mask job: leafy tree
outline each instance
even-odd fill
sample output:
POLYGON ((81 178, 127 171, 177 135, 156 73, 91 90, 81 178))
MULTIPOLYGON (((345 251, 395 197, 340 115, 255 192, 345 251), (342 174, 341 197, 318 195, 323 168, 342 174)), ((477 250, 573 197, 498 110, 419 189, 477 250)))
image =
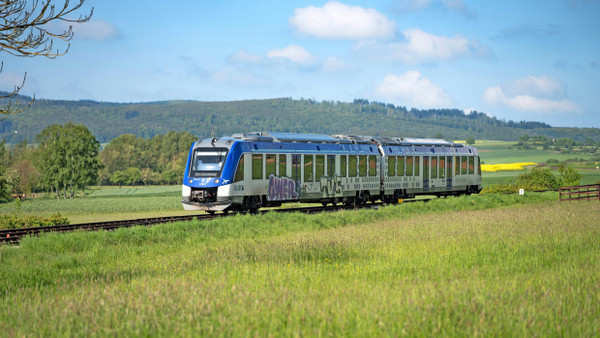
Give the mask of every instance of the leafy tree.
POLYGON ((19 177, 18 183, 15 187, 15 191, 16 193, 25 197, 32 192, 33 188, 37 183, 38 173, 32 161, 27 159, 20 159, 15 162, 11 167, 19 177))
POLYGON ((527 171, 521 174, 517 178, 517 184, 527 190, 540 191, 552 190, 556 190, 561 186, 561 181, 553 174, 551 169, 547 167, 534 167, 531 171, 527 171))
MULTIPOLYGON (((87 15, 74 18, 68 17, 83 6, 85 0, 81 0, 72 7, 69 0, 64 0, 63 5, 56 6, 52 0, 41 1, 35 0, 5 0, 0 2, 0 51, 19 57, 27 57, 42 56, 52 59, 65 54, 69 48, 68 44, 64 51, 54 48, 54 41, 59 40, 67 42, 73 37, 72 25, 65 29, 58 28, 58 30, 53 29, 61 26, 51 24, 60 21, 74 23, 82 23, 88 21, 91 17, 93 10, 87 15)), ((33 103, 33 99, 26 105, 21 105, 10 100, 4 107, 0 108, 0 114, 7 115, 24 111, 33 103)), ((26 77, 26 73, 22 83, 15 86, 12 92, 5 94, 0 98, 15 98, 24 84, 26 77)))
POLYGON ((119 170, 114 172, 110 178, 110 180, 113 184, 118 185, 120 189, 122 185, 127 184, 128 180, 128 178, 127 173, 123 170, 119 170))
POLYGON ((168 184, 176 184, 181 183, 181 180, 179 180, 180 176, 183 176, 179 173, 173 170, 170 169, 165 171, 162 174, 163 181, 168 184))
POLYGON ((86 127, 69 122, 65 125, 52 125, 43 130, 41 134, 36 136, 36 141, 39 145, 36 165, 43 182, 55 190, 60 199, 60 191, 63 190, 63 197, 67 198, 67 189, 72 197, 76 188, 84 189, 98 180, 98 171, 103 167, 98 158, 100 144, 86 127))
POLYGON ((580 184, 580 181, 582 177, 583 177, 581 173, 572 167, 570 166, 562 166, 562 164, 559 168, 559 171, 563 187, 564 186, 576 186, 580 184))
POLYGON ((137 168, 131 167, 125 171, 126 177, 127 179, 126 184, 133 186, 139 182, 141 181, 142 175, 141 170, 137 168))
POLYGON ((171 170, 182 173, 185 168, 185 164, 191 144, 198 139, 191 134, 186 132, 170 132, 163 135, 157 135, 150 139, 146 139, 130 134, 124 134, 112 140, 102 151, 100 155, 102 161, 106 167, 106 172, 103 177, 110 177, 115 171, 125 171, 129 168, 144 168, 150 171, 141 173, 143 177, 137 180, 136 183, 141 180, 145 185, 152 182, 159 183, 163 178, 159 178, 160 174, 167 170, 171 170))
POLYGON ((467 145, 473 146, 474 144, 475 146, 475 139, 472 137, 468 137, 466 140, 467 145))
POLYGON ((15 185, 15 175, 14 170, 12 170, 8 167, 9 153, 7 149, 6 150, 5 140, 0 141, 0 201, 4 202, 10 199, 11 193, 14 189, 15 185))
POLYGON ((141 170, 141 179, 144 184, 144 185, 153 184, 158 184, 162 181, 162 177, 160 174, 153 171, 149 168, 145 168, 141 170))

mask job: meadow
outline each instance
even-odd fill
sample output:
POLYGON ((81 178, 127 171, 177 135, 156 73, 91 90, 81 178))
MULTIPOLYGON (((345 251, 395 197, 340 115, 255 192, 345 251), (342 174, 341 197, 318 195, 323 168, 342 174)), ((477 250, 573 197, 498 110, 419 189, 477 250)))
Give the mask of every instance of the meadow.
POLYGON ((104 232, 53 234, 23 240, 20 247, 0 247, 0 331, 9 336, 139 336, 204 335, 227 336, 390 336, 405 335, 592 336, 600 334, 600 229, 598 221, 600 206, 597 202, 558 203, 556 193, 533 193, 524 195, 477 195, 433 200, 428 203, 409 203, 372 210, 346 211, 317 215, 289 214, 241 215, 213 221, 179 223, 104 232))

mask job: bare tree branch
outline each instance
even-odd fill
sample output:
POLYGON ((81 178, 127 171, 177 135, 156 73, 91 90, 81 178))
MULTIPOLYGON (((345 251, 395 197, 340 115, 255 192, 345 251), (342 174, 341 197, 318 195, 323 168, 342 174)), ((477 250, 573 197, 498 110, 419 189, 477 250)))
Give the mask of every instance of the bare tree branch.
MULTIPOLYGON (((65 0, 62 6, 56 6, 49 0, 0 0, 0 51, 19 57, 30 57, 41 56, 53 59, 67 53, 70 47, 69 42, 64 50, 54 49, 54 43, 55 39, 67 42, 73 38, 73 26, 53 32, 51 23, 59 21, 73 23, 83 23, 89 21, 93 13, 93 7, 88 14, 73 18, 69 16, 79 10, 84 4, 85 0, 81 0, 76 4, 72 6, 69 0, 65 0)), ((25 83, 26 77, 25 73, 22 84, 15 86, 12 92, 4 95, 0 95, 0 99, 9 99, 8 104, 0 108, 0 113, 6 116, 24 111, 33 104, 35 97, 27 105, 21 105, 11 100, 15 98, 25 83)))

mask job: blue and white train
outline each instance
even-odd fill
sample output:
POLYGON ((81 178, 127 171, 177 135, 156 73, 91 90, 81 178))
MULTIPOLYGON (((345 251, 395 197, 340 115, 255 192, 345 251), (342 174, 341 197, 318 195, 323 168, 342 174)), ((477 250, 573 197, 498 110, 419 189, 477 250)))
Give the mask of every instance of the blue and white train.
POLYGON ((342 203, 355 206, 379 200, 390 203, 420 195, 435 195, 440 196, 478 193, 482 188, 482 182, 479 156, 476 148, 437 139, 390 138, 343 135, 328 135, 256 132, 198 141, 192 145, 185 171, 182 192, 182 203, 185 210, 204 210, 210 213, 218 211, 248 211, 255 212, 261 207, 278 206, 285 202, 318 202, 324 205, 342 203))

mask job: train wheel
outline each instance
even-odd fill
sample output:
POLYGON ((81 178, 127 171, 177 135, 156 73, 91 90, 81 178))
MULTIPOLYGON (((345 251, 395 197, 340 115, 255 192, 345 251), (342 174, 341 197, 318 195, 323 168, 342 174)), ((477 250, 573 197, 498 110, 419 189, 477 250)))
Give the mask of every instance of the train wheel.
POLYGON ((210 215, 214 215, 215 213, 215 211, 213 210, 207 210, 206 212, 210 215))

